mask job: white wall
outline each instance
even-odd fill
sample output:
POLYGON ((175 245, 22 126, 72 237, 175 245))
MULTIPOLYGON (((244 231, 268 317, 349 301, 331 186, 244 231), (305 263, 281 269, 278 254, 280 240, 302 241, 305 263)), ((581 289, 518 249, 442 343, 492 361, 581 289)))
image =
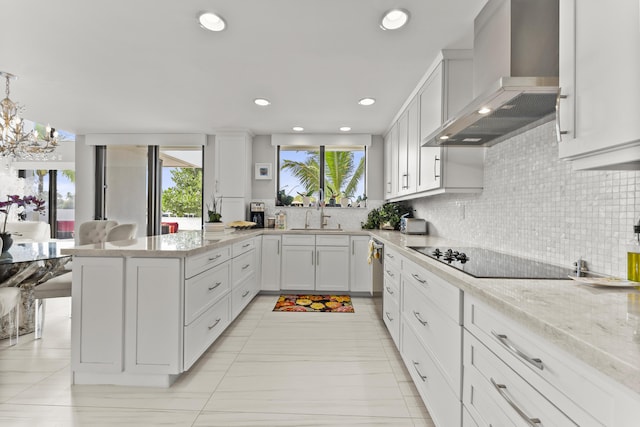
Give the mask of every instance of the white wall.
POLYGON ((571 164, 558 159, 558 149, 554 134, 554 122, 550 122, 488 149, 485 162, 483 193, 474 195, 444 195, 414 200, 412 204, 417 211, 415 215, 430 221, 430 233, 454 239, 472 245, 494 248, 569 267, 580 257, 586 260, 590 270, 626 278, 626 243, 633 238, 633 226, 640 218, 640 171, 571 171, 571 164))

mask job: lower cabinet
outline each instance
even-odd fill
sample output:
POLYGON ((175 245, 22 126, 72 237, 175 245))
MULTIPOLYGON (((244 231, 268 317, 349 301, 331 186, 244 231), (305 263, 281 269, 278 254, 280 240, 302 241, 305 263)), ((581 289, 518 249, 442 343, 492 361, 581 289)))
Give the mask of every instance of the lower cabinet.
POLYGON ((308 290, 313 291, 315 288, 315 246, 290 246, 282 244, 282 272, 280 289, 285 290, 308 290))
MULTIPOLYGON (((372 266, 368 261, 369 241, 371 237, 367 236, 350 236, 350 245, 349 288, 351 292, 364 292, 373 295, 374 292, 372 280, 372 266)), ((379 292, 381 289, 375 289, 375 292, 379 292)), ((380 262, 377 260, 372 260, 372 262, 380 262)))
POLYGON ((267 291, 280 291, 281 275, 281 244, 282 244, 280 235, 264 235, 262 238, 261 265, 261 289, 267 291))
POLYGON ((183 372, 189 369, 260 290, 257 276, 256 239, 248 239, 230 246, 214 249, 192 257, 180 258, 75 257, 74 276, 72 310, 72 375, 74 384, 111 384, 168 387, 183 372))

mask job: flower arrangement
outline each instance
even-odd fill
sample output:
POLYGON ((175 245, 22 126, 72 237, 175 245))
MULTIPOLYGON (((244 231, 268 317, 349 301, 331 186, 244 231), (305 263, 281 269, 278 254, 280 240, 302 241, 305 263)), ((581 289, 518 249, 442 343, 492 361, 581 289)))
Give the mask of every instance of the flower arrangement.
POLYGON ((206 204, 207 208, 208 218, 208 222, 213 222, 217 223, 222 221, 221 220, 222 196, 217 199, 212 195, 211 205, 208 203, 206 204))
POLYGON ((5 214, 2 230, 0 234, 6 234, 6 228, 7 222, 11 208, 14 204, 26 210, 28 205, 34 205, 33 211, 42 213, 45 208, 45 201, 34 196, 27 196, 21 197, 17 195, 7 195, 7 201, 0 201, 0 213, 5 214))

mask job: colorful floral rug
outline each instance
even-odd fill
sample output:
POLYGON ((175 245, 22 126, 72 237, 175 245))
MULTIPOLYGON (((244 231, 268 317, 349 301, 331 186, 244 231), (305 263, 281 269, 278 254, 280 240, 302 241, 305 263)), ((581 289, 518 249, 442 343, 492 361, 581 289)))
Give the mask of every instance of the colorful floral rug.
POLYGON ((273 311, 295 312, 340 312, 353 313, 354 309, 351 301, 351 297, 347 295, 281 295, 278 299, 273 311))

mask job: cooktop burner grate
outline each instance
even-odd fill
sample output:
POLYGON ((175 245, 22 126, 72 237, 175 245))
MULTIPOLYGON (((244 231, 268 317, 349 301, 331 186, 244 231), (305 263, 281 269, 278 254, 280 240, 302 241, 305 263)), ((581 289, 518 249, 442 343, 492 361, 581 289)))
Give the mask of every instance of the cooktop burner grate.
POLYGON ((476 278, 500 278, 523 279, 566 279, 571 271, 570 269, 510 255, 505 254, 487 249, 468 247, 464 247, 452 249, 442 249, 434 247, 411 247, 409 248, 439 261, 476 278))

